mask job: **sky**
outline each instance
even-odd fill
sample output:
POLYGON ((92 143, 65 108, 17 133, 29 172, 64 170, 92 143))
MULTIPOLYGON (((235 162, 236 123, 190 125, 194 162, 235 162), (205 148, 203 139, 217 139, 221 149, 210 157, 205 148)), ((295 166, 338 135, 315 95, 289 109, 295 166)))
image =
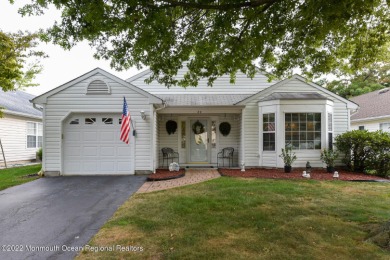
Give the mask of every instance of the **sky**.
MULTIPOLYGON (((24 89, 24 91, 34 95, 40 95, 71 80, 78 77, 83 74, 98 67, 107 71, 122 79, 126 79, 140 72, 135 68, 125 71, 118 72, 110 68, 109 61, 101 60, 97 60, 93 58, 94 51, 90 47, 87 42, 82 42, 75 46, 69 52, 56 45, 41 43, 39 49, 44 51, 49 57, 41 61, 43 68, 43 72, 37 76, 34 82, 39 84, 39 86, 24 89)), ((29 2, 25 0, 18 1, 12 6, 8 0, 0 0, 0 29, 4 32, 16 32, 20 30, 24 31, 27 30, 33 32, 50 27, 56 19, 59 20, 60 16, 60 12, 53 7, 43 16, 22 17, 18 12, 18 8, 29 2)))

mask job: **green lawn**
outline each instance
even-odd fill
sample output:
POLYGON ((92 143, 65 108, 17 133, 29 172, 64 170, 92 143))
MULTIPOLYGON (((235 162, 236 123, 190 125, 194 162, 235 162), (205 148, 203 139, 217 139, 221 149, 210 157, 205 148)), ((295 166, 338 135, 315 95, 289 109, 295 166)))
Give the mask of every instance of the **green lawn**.
POLYGON ((40 177, 23 177, 30 174, 34 174, 39 172, 41 168, 41 164, 37 164, 39 165, 35 165, 20 167, 13 168, 3 169, 0 170, 0 190, 1 190, 14 186, 28 182, 36 179, 40 177))
POLYGON ((142 252, 97 252, 84 251, 79 254, 78 259, 390 259, 390 253, 369 242, 365 242, 367 235, 366 229, 369 223, 381 223, 390 220, 390 183, 361 183, 333 181, 246 179, 223 177, 203 183, 169 190, 145 194, 137 194, 131 197, 115 214, 88 244, 97 247, 118 245, 125 246, 144 247, 142 252))

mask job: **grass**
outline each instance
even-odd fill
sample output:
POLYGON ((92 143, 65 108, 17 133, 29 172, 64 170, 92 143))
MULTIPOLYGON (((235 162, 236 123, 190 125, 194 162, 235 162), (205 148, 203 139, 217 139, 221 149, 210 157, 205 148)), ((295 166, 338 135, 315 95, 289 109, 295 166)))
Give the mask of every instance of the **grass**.
POLYGON ((32 165, 28 166, 3 169, 0 170, 0 190, 3 190, 10 187, 18 185, 35 180, 35 179, 39 178, 38 176, 30 177, 24 177, 30 174, 34 174, 39 172, 41 168, 41 164, 37 164, 39 165, 32 165))
POLYGON ((369 223, 381 223, 390 220, 390 185, 386 183, 359 183, 332 181, 249 179, 230 178, 223 177, 203 183, 159 192, 134 195, 124 204, 93 238, 88 245, 100 247, 116 245, 142 247, 143 252, 122 252, 118 250, 108 251, 93 252, 86 250, 79 254, 78 259, 390 259, 390 253, 371 243, 365 241, 367 237, 364 226, 369 223))

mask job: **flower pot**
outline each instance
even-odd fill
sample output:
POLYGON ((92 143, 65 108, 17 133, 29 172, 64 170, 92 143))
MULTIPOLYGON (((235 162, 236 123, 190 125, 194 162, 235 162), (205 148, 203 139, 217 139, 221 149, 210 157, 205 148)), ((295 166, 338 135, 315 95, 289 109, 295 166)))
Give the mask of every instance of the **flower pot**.
POLYGON ((326 168, 328 173, 334 173, 335 169, 334 166, 327 166, 327 168, 326 168))
POLYGON ((286 173, 290 173, 292 169, 292 166, 290 165, 285 165, 284 168, 284 172, 286 173))

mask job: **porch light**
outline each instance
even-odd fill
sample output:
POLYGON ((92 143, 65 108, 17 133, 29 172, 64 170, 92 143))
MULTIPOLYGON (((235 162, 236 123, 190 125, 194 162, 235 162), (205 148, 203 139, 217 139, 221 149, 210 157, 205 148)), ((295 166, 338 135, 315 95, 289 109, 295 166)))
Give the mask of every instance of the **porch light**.
POLYGON ((142 110, 140 111, 141 117, 143 120, 146 120, 146 116, 145 111, 142 110))

